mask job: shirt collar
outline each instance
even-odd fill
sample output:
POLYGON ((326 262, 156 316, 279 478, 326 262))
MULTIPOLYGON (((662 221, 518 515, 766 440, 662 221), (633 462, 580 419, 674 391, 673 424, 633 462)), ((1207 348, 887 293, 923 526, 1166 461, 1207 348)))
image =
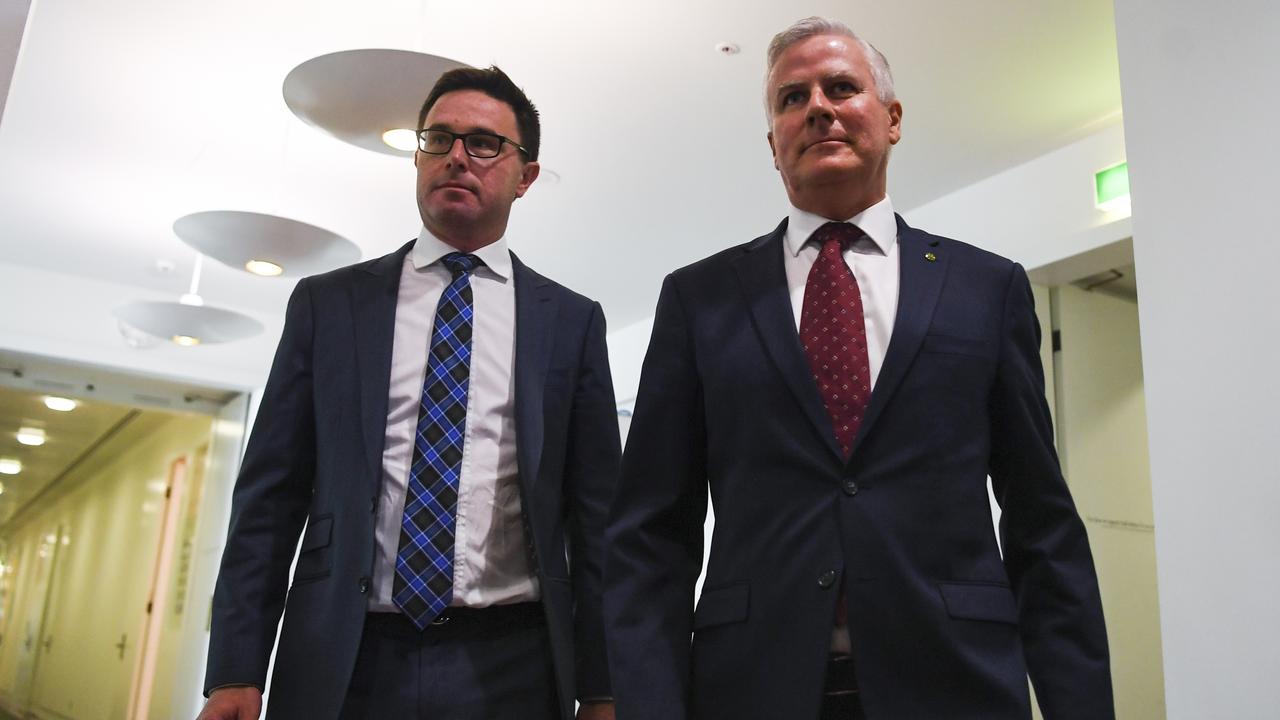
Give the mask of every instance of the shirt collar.
MULTIPOLYGON (((897 223, 892 203, 887 194, 883 199, 860 213, 845 220, 834 220, 838 222, 848 222, 858 227, 873 241, 883 254, 887 255, 897 239, 897 223)), ((833 220, 792 206, 789 215, 786 237, 789 252, 794 256, 798 255, 813 233, 824 224, 833 220)))
MULTIPOLYGON (((458 250, 441 240, 424 227, 419 235, 411 252, 411 258, 415 269, 420 270, 441 260, 445 256, 458 250)), ((512 272, 512 261, 505 235, 496 241, 479 249, 472 254, 479 258, 487 268, 504 281, 510 279, 512 272)))

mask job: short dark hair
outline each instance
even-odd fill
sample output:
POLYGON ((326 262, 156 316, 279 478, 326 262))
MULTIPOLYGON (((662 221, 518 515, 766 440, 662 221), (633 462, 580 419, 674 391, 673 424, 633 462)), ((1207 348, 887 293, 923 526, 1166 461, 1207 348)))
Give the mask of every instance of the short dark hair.
POLYGON ((512 108, 520 135, 519 142, 527 150, 529 162, 538 159, 540 139, 540 123, 537 109, 520 88, 498 67, 492 66, 486 69, 472 68, 458 68, 444 73, 436 83, 422 106, 418 120, 418 129, 423 129, 428 113, 441 96, 447 93, 464 90, 476 90, 507 104, 512 108))

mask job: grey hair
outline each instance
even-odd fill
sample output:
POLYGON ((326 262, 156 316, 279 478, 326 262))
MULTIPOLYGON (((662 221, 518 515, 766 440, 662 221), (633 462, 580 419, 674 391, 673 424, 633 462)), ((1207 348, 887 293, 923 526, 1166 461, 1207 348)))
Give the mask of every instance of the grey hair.
POLYGON ((851 38, 859 44, 870 67, 880 101, 887 105, 895 100, 893 77, 887 60, 883 54, 870 43, 858 36, 850 27, 839 21, 816 16, 812 16, 798 21, 786 29, 774 36, 768 47, 767 54, 765 101, 767 116, 772 117, 772 105, 768 95, 768 78, 782 53, 793 45, 814 36, 827 35, 836 35, 851 38))

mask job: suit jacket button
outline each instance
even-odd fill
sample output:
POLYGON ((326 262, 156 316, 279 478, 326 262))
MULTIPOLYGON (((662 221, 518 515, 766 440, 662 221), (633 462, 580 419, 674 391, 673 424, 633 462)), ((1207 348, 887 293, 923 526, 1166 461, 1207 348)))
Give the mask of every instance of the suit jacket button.
POLYGON ((358 589, 361 594, 364 594, 368 592, 370 587, 370 578, 366 576, 359 578, 358 585, 358 589))
POLYGON ((847 495, 851 497, 857 494, 858 490, 857 483, 851 479, 846 479, 843 483, 843 492, 847 495))
POLYGON ((818 577, 818 583, 820 588, 827 589, 833 586, 835 582, 837 574, 835 570, 828 570, 818 577))

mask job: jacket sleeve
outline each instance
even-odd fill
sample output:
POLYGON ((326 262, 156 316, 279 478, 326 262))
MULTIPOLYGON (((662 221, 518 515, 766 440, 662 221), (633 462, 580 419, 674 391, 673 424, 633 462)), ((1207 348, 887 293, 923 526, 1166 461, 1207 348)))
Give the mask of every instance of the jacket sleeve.
POLYGON ((205 695, 213 688, 238 683, 264 688, 270 654, 274 644, 288 586, 288 573, 306 516, 314 479, 315 445, 312 362, 313 315, 308 280, 298 282, 287 307, 284 328, 233 493, 230 523, 213 599, 205 695))
POLYGON ((575 625, 576 688, 579 700, 606 699, 612 694, 606 658, 602 602, 604 535, 610 499, 617 481, 621 451, 616 407, 606 342, 606 326, 602 308, 596 303, 592 308, 579 366, 570 419, 566 469, 569 511, 568 522, 575 625))
POLYGON ((1005 565, 1017 602, 1020 627, 1028 669, 1045 720, 1085 717, 1103 719, 1114 717, 1108 646, 1097 579, 1086 533, 1060 469, 1044 389, 1044 377, 1038 351, 1040 339, 1030 284, 1021 266, 1013 265, 1006 295, 1000 356, 991 399, 992 425, 990 471, 995 496, 1002 509, 1000 532, 1005 565))
POLYGON ((610 662, 619 719, 684 720, 688 717, 691 681, 691 645, 694 589, 703 559, 703 526, 707 509, 706 443, 702 394, 686 312, 674 276, 668 276, 661 291, 623 461, 621 478, 611 507, 606 566, 605 612, 610 662))

